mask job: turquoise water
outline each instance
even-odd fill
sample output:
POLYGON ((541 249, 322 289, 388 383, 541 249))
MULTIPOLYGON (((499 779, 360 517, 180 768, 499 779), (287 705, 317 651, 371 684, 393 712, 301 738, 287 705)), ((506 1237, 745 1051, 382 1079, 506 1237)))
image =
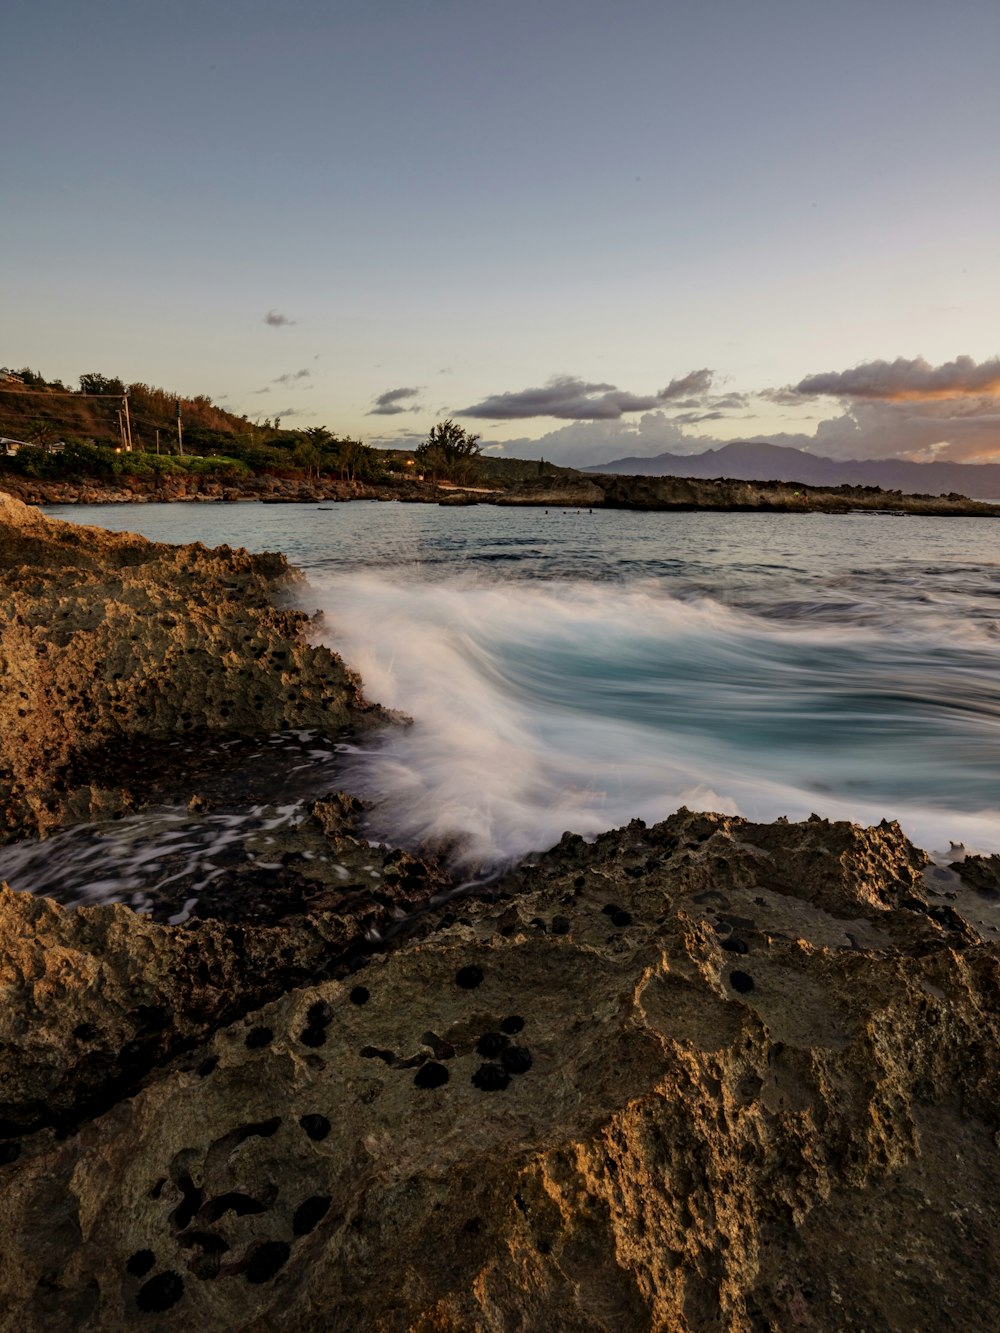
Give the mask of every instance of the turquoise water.
POLYGON ((55 516, 160 538, 282 550, 310 576, 305 609, 325 611, 325 640, 361 672, 370 695, 413 716, 414 725, 340 757, 339 778, 375 803, 370 834, 391 841, 446 840, 464 865, 485 866, 552 844, 567 828, 590 835, 634 817, 660 819, 681 804, 767 819, 819 815, 870 822, 897 817, 913 839, 930 850, 958 842, 1000 852, 1000 526, 995 521, 857 515, 643 514, 354 503, 345 505, 155 505, 51 509, 55 516))

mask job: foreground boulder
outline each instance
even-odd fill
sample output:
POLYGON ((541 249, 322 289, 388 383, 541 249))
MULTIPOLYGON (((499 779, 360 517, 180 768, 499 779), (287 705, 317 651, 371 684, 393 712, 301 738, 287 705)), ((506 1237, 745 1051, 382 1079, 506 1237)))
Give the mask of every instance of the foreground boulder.
MULTIPOLYGON (((637 823, 588 844, 571 838, 479 899, 457 899, 354 975, 292 990, 153 1068, 141 1089, 63 1138, 55 1127, 4 1141, 0 1207, 7 1237, 0 1268, 5 1327, 32 1330, 197 1326, 222 1330, 589 1329, 891 1329, 992 1328, 1000 1271, 987 1259, 1000 1221, 997 1134, 1000 968, 989 904, 971 887, 939 897, 920 855, 893 824, 869 830, 819 821, 765 826, 683 812, 649 829, 637 823)), ((114 922, 136 936, 134 985, 164 969, 140 949, 149 926, 114 922)), ((84 949, 96 917, 79 911, 60 928, 84 949)), ((93 1023, 102 1001, 77 982, 93 1023)))

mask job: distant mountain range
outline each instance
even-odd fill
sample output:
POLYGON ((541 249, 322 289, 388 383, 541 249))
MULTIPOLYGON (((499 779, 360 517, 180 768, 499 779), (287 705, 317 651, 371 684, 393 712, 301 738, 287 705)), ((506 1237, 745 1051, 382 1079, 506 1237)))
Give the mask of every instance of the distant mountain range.
POLYGON ((691 456, 666 452, 652 457, 628 457, 580 470, 624 475, 673 476, 709 479, 724 477, 738 480, 798 482, 808 486, 871 485, 906 493, 938 495, 956 493, 975 499, 1000 499, 1000 464, 918 463, 889 459, 838 461, 791 447, 751 442, 735 442, 691 456))

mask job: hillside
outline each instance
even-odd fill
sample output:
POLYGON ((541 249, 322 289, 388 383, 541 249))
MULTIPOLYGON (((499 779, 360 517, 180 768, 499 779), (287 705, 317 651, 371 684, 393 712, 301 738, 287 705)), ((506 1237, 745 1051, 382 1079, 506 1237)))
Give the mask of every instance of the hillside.
POLYGON ((918 463, 895 459, 850 460, 840 461, 789 447, 759 442, 735 442, 697 454, 683 455, 667 452, 651 457, 626 457, 585 469, 589 472, 710 479, 723 477, 746 481, 777 481, 812 486, 836 487, 841 485, 870 486, 912 494, 960 494, 977 499, 1000 498, 1000 464, 918 463))

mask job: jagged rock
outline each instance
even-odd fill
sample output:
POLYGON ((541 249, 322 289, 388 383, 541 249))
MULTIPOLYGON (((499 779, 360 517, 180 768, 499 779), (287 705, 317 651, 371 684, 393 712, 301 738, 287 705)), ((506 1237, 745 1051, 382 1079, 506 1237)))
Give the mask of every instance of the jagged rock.
POLYGON ((359 681, 332 652, 306 641, 304 614, 275 605, 301 581, 282 557, 226 548, 168 547, 134 536, 48 520, 13 498, 0 496, 0 667, 5 685, 0 697, 0 839, 47 831, 66 819, 129 803, 121 791, 130 772, 142 771, 148 753, 170 739, 200 734, 260 735, 286 728, 367 727, 387 716, 364 699, 359 681))
POLYGON ((817 824, 762 826, 683 814, 647 830, 637 825, 548 857, 496 888, 496 900, 463 900, 463 918, 370 961, 363 983, 330 981, 283 996, 148 1075, 144 1088, 60 1142, 48 1129, 17 1140, 18 1154, 0 1169, 0 1211, 6 1224, 0 1283, 9 1328, 130 1330, 169 1296, 171 1320, 216 1329, 614 1329, 921 1328, 991 1329, 1000 1276, 985 1257, 996 1233, 1000 1160, 995 1144, 1000 1073, 991 1054, 1000 1035, 1000 971, 996 949, 958 939, 915 905, 895 905, 900 870, 919 859, 892 826, 867 832, 817 824), (814 855, 826 906, 810 900, 808 872, 778 889, 768 876, 781 846, 814 855), (856 867, 871 865, 872 893, 858 895, 856 867), (547 929, 556 912, 570 921, 564 934, 547 929))

